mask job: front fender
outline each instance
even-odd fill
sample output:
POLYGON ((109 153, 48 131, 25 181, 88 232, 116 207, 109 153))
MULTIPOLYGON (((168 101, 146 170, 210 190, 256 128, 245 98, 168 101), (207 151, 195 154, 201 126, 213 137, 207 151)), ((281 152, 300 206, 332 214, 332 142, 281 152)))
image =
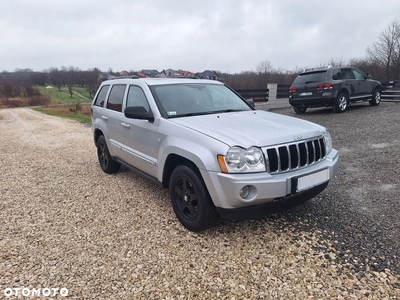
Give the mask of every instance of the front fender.
POLYGON ((158 178, 161 182, 163 175, 167 157, 172 154, 180 156, 194 163, 200 171, 204 170, 212 172, 220 172, 220 170, 217 159, 217 155, 221 154, 225 155, 228 150, 228 146, 216 140, 211 140, 206 144, 175 137, 168 137, 163 142, 159 150, 159 166, 163 166, 162 168, 158 168, 158 178))

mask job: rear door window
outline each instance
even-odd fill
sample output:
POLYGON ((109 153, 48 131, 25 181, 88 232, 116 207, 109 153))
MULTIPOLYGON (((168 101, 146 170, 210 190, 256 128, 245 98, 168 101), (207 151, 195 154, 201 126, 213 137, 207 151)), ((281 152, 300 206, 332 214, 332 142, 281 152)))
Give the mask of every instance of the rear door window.
POLYGON ((107 108, 113 110, 120 112, 122 112, 122 105, 126 87, 126 85, 113 85, 107 102, 107 108))
POLYGON ((345 79, 355 79, 354 73, 353 72, 351 68, 343 68, 342 70, 341 68, 342 78, 345 79))
POLYGON ((342 74, 340 70, 341 69, 336 69, 338 70, 334 70, 332 75, 332 79, 335 80, 342 80, 342 74))
POLYGON ((367 76, 361 71, 356 69, 352 69, 352 70, 354 74, 356 79, 359 80, 363 80, 367 78, 367 76))

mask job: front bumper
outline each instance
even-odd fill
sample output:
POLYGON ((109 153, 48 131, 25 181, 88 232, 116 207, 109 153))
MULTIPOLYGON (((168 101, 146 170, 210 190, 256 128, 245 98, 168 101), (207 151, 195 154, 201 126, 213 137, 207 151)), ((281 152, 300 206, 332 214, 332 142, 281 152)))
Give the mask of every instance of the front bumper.
POLYGON ((256 207, 262 205, 264 210, 273 210, 272 206, 285 207, 291 203, 301 203, 313 197, 324 189, 337 172, 338 164, 338 152, 333 149, 323 160, 315 164, 299 169, 283 173, 272 175, 266 172, 246 174, 229 174, 213 172, 202 172, 203 178, 206 184, 211 197, 218 211, 223 215, 227 215, 230 210, 244 211, 249 210, 252 205, 256 209, 256 207), (294 183, 294 179, 300 177, 319 172, 327 169, 328 179, 324 182, 320 182, 314 186, 310 186, 310 188, 300 192, 295 193, 294 183), (242 198, 240 191, 246 186, 251 186, 249 196, 242 198), (286 204, 277 204, 280 202, 286 202, 286 204))
POLYGON ((321 192, 328 186, 328 181, 322 184, 305 191, 285 197, 275 199, 271 202, 263 203, 265 204, 254 205, 232 209, 226 209, 217 207, 217 211, 222 218, 227 219, 233 220, 254 219, 260 218, 264 216, 285 210, 300 204, 312 198, 317 195, 321 192))

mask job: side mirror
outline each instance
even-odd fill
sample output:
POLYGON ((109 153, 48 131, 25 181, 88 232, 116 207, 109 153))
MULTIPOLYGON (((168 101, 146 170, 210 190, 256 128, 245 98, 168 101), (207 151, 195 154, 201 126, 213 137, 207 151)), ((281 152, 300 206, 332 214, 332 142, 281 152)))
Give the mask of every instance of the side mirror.
POLYGON ((367 79, 372 79, 372 75, 371 74, 367 74, 367 79))
POLYGON ((146 120, 150 122, 154 122, 154 116, 152 112, 151 111, 147 111, 143 106, 135 106, 131 107, 126 107, 126 108, 124 112, 125 117, 132 119, 146 120))

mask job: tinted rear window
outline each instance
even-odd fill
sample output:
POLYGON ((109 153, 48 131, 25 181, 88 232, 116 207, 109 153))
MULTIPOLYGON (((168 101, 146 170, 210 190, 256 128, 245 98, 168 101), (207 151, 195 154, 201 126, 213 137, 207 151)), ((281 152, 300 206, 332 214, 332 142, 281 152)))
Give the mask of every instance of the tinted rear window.
POLYGON ((309 73, 299 74, 293 83, 293 85, 297 85, 313 83, 314 82, 321 82, 325 81, 325 77, 326 71, 322 71, 324 72, 317 72, 309 73))
POLYGON ((123 99, 125 91, 126 85, 114 85, 111 90, 108 101, 107 102, 107 106, 105 106, 109 109, 117 111, 122 112, 122 107, 123 99))

